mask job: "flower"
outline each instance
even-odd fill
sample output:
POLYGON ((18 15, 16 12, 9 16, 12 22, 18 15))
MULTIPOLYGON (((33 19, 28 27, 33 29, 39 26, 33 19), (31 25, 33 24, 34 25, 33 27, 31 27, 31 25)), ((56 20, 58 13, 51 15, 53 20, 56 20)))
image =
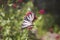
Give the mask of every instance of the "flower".
POLYGON ((45 12, 44 8, 43 10, 42 8, 39 12, 39 14, 44 14, 45 12))
POLYGON ((11 6, 14 8, 18 7, 17 6, 17 4, 15 3, 11 6))
POLYGON ((58 38, 59 38, 59 36, 55 37, 58 38))
POLYGON ((56 36, 56 39, 59 39, 60 37, 58 36, 60 35, 56 36))

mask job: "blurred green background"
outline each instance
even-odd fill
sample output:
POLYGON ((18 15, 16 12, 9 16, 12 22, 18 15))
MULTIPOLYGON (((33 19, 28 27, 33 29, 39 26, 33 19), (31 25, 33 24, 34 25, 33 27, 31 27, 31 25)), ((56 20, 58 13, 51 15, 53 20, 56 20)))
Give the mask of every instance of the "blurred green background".
POLYGON ((27 33, 26 34, 26 30, 24 30, 25 32, 22 34, 26 36, 23 36, 21 38, 22 33, 21 35, 21 31, 20 28, 21 30, 21 25, 23 21, 24 17, 26 14, 26 12, 30 11, 26 8, 31 8, 31 10, 35 13, 36 13, 37 18, 35 22, 34 23, 34 27, 38 29, 38 32, 40 36, 44 35, 47 31, 49 27, 52 27, 50 26, 54 25, 54 32, 58 32, 56 33, 60 34, 59 25, 58 26, 55 22, 55 17, 49 13, 50 12, 40 15, 42 14, 39 14, 38 8, 34 7, 32 1, 30 0, 31 1, 27 0, 29 1, 25 0, 24 2, 20 2, 20 3, 16 0, 0 0, 0 37, 4 40, 22 40, 20 39, 24 40, 28 40, 24 38, 26 37, 27 39, 26 35, 27 33), (2 36, 1 37, 1 35, 2 35, 2 36))

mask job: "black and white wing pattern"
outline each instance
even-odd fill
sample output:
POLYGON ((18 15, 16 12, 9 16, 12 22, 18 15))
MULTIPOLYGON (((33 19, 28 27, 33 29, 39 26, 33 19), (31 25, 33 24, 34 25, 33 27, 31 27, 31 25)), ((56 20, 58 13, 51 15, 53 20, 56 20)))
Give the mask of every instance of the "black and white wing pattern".
POLYGON ((25 19, 28 19, 26 20, 32 22, 34 20, 34 16, 35 16, 33 12, 28 12, 26 15, 25 19))
POLYGON ((33 25, 34 15, 34 13, 32 12, 28 12, 24 18, 22 25, 22 28, 25 28, 29 26, 33 25))

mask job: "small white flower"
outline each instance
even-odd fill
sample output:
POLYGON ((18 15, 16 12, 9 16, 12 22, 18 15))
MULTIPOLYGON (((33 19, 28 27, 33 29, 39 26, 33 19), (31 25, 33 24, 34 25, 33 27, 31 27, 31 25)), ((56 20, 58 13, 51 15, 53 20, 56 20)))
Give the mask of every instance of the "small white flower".
POLYGON ((12 6, 14 4, 9 4, 7 5, 12 6))
POLYGON ((14 19, 14 16, 12 16, 11 19, 14 19))
POLYGON ((2 21, 1 25, 5 25, 6 24, 6 20, 2 20, 2 21))
POLYGON ((5 14, 5 13, 2 12, 0 13, 4 18, 5 14))
POLYGON ((12 40, 12 38, 9 38, 9 40, 12 40))
POLYGON ((28 11, 31 11, 31 8, 28 8, 28 11))
POLYGON ((17 10, 18 14, 21 10, 17 10))
POLYGON ((7 23, 10 23, 10 20, 8 18, 7 23))
POLYGON ((37 19, 41 20, 42 18, 41 14, 40 17, 37 19))

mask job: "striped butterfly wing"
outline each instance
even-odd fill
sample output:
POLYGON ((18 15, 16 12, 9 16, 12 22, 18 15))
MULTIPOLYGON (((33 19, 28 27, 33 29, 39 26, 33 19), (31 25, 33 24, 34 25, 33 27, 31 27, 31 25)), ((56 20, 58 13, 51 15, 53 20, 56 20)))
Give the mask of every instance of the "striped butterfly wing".
POLYGON ((34 13, 30 12, 28 13, 27 14, 24 19, 23 21, 22 28, 28 27, 28 26, 32 25, 32 23, 34 19, 34 13))

